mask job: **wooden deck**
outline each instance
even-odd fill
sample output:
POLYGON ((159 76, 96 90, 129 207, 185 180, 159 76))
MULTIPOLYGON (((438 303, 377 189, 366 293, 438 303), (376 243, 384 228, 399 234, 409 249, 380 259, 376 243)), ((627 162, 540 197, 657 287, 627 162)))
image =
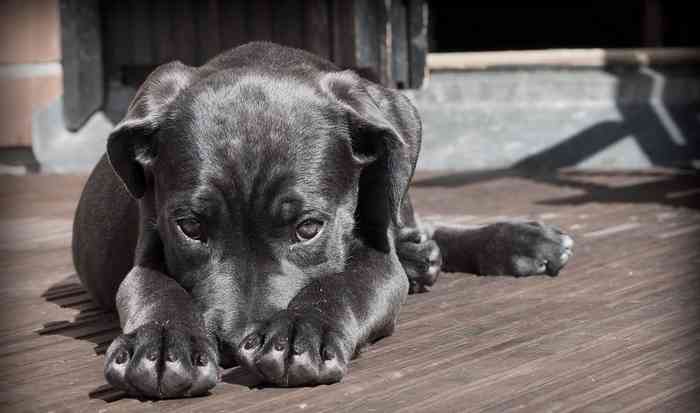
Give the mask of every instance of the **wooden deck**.
POLYGON ((465 274, 444 274, 430 293, 410 296, 401 314, 399 330, 352 362, 349 375, 339 384, 299 389, 249 388, 250 378, 238 369, 229 370, 211 395, 203 398, 152 402, 125 398, 104 384, 101 352, 119 330, 115 316, 102 314, 89 301, 75 278, 69 247, 73 212, 84 177, 0 177, 0 410, 5 411, 226 411, 377 411, 485 411, 696 412, 700 407, 700 187, 697 176, 656 170, 639 173, 564 173, 554 177, 524 177, 508 172, 480 175, 424 176, 412 187, 416 208, 425 215, 464 224, 519 216, 541 219, 570 231, 576 239, 574 258, 558 278, 477 277, 465 274))

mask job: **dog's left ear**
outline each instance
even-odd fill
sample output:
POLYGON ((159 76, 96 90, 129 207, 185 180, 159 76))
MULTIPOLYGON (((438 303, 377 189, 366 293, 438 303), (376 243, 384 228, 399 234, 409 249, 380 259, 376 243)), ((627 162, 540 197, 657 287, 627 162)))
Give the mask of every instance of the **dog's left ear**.
POLYGON ((113 169, 124 184, 129 193, 135 198, 142 198, 146 189, 146 179, 145 168, 155 155, 155 145, 154 138, 156 133, 162 126, 167 116, 170 105, 186 87, 190 85, 196 70, 179 62, 173 62, 160 66, 151 73, 133 98, 125 116, 121 122, 117 124, 108 139, 107 148, 108 159, 113 169))
POLYGON ((349 133, 354 157, 358 163, 363 164, 363 170, 360 177, 358 203, 356 215, 360 228, 378 248, 385 251, 389 251, 389 242, 387 232, 392 222, 397 227, 402 227, 401 216, 402 204, 415 169, 421 142, 421 123, 416 109, 404 95, 397 91, 388 89, 363 79, 351 71, 327 73, 321 80, 322 89, 338 103, 347 116, 349 133))

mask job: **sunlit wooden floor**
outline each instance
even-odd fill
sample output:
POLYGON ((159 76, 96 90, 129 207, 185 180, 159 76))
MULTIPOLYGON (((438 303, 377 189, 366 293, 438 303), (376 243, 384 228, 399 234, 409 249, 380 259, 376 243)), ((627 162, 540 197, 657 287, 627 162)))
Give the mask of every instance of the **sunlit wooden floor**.
POLYGON ((262 412, 285 411, 412 411, 416 412, 487 411, 696 412, 700 407, 700 187, 697 175, 656 170, 636 173, 564 173, 548 177, 529 177, 510 172, 420 176, 412 188, 416 208, 428 217, 461 224, 517 217, 540 219, 572 232, 576 241, 574 258, 558 278, 479 277, 467 274, 444 274, 430 293, 410 296, 401 314, 400 325, 395 335, 379 342, 352 363, 349 375, 340 384, 299 389, 249 388, 250 376, 236 368, 225 373, 222 382, 205 398, 151 402, 129 399, 104 384, 101 353, 118 331, 117 319, 96 309, 77 282, 70 256, 72 215, 84 178, 42 176, 0 177, 0 410, 5 411, 241 411, 262 412))

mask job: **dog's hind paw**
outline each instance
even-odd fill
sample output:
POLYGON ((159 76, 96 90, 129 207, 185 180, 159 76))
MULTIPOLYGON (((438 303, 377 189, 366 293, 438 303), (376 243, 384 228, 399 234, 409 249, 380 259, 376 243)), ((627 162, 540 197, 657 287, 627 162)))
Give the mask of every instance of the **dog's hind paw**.
POLYGON ((125 391, 132 396, 152 398, 156 399, 203 395, 219 381, 219 373, 216 347, 202 334, 195 334, 190 330, 173 325, 152 322, 144 325, 129 334, 122 334, 113 341, 106 352, 105 367, 105 377, 112 386, 125 391))
POLYGON ((486 228, 485 237, 481 240, 484 247, 478 256, 478 273, 482 275, 505 275, 524 276, 546 274, 553 277, 558 275, 560 271, 567 263, 573 254, 573 238, 556 227, 534 222, 513 222, 493 224, 486 228))
POLYGON ((440 249, 435 241, 426 239, 425 235, 420 230, 413 228, 404 228, 400 230, 396 245, 397 254, 401 262, 408 277, 410 285, 409 294, 418 293, 427 291, 427 287, 433 285, 439 276, 442 265, 442 255, 440 249))

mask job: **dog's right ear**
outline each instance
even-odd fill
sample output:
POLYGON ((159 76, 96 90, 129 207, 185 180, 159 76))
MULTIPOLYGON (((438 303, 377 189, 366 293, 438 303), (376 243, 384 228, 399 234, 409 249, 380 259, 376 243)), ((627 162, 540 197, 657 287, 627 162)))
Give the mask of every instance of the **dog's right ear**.
POLYGON ((161 66, 151 73, 139 89, 132 101, 124 118, 115 128, 108 138, 107 153, 110 164, 123 183, 130 194, 135 198, 141 198, 145 192, 146 178, 144 169, 149 162, 153 160, 156 154, 156 149, 154 143, 154 136, 162 124, 166 117, 171 104, 184 89, 190 85, 197 69, 184 65, 179 62, 172 62, 161 66))

